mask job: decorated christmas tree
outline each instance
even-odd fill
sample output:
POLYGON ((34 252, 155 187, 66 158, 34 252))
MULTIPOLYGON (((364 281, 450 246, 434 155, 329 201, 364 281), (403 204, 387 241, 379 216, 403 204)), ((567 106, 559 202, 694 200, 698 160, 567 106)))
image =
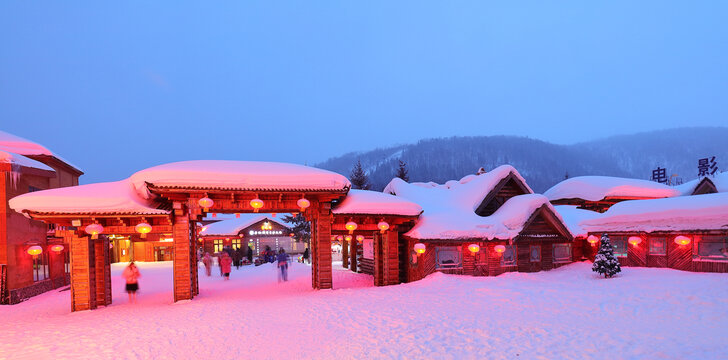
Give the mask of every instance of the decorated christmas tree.
POLYGON ((592 269, 593 271, 603 275, 607 278, 613 276, 621 271, 620 263, 614 255, 612 246, 608 234, 602 234, 600 248, 597 254, 596 254, 592 269))

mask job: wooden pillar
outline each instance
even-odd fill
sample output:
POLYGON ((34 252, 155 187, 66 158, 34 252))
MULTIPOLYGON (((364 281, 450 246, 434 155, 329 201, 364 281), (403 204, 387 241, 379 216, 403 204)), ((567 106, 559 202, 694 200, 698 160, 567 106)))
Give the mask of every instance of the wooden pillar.
POLYGON ((73 231, 69 237, 70 257, 71 299, 71 311, 79 311, 95 309, 97 307, 96 294, 96 290, 95 255, 94 257, 95 248, 93 243, 89 236, 79 236, 78 231, 73 231))
POLYGON ((399 234, 394 227, 381 236, 383 240, 384 262, 385 281, 386 285, 400 284, 399 275, 399 234))
POLYGON ((357 253, 358 241, 352 239, 351 244, 350 254, 350 259, 351 271, 356 272, 357 272, 357 253))
POLYGON ((111 304, 112 300, 110 270, 110 262, 109 241, 107 236, 101 236, 96 240, 92 240, 94 246, 95 266, 96 302, 97 306, 105 306, 111 304))
POLYGON ((190 252, 191 260, 190 262, 192 279, 193 297, 199 294, 199 282, 198 275, 199 277, 198 267, 197 248, 198 244, 197 235, 197 226, 196 222, 190 222, 190 227, 191 241, 190 252))
MULTIPOLYGON (((349 254, 349 242, 345 240, 342 240, 342 248, 341 252, 342 258, 342 264, 343 268, 348 268, 349 257, 348 252, 349 254)), ((352 240, 353 243, 356 240, 352 240)))
POLYGON ((328 289, 332 288, 332 267, 331 244, 331 237, 332 215, 330 210, 331 204, 327 202, 319 204, 317 211, 316 221, 314 221, 315 226, 315 230, 312 235, 312 257, 313 289, 328 289))
POLYGON ((399 283, 398 237, 397 231, 390 229, 383 234, 378 232, 374 236, 374 278, 375 286, 383 286, 397 284, 399 283))
POLYGON ((174 252, 173 255, 173 273, 174 301, 189 300, 194 297, 192 269, 191 245, 190 225, 188 217, 185 213, 184 215, 175 215, 173 223, 174 252))

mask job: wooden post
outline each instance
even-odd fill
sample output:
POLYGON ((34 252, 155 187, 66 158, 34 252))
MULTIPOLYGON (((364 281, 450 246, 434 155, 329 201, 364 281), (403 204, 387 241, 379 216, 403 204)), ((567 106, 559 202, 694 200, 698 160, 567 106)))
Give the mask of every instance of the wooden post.
POLYGON ((351 241, 350 257, 351 271, 356 272, 357 272, 357 253, 358 241, 354 240, 351 241))
POLYGON ((69 237, 70 257, 71 299, 71 311, 79 311, 95 309, 97 307, 96 294, 96 279, 94 255, 95 249, 92 241, 89 236, 80 236, 77 231, 73 231, 69 237))
POLYGON ((331 244, 331 239, 332 215, 330 210, 331 202, 319 203, 315 224, 315 233, 312 239, 312 259, 313 285, 314 289, 328 289, 332 288, 332 267, 331 244))
MULTIPOLYGON (((345 240, 342 240, 342 248, 341 252, 342 258, 342 264, 343 268, 348 268, 349 257, 348 252, 349 242, 345 240)), ((353 243, 356 240, 352 240, 353 243)))
POLYGON ((383 255, 382 242, 382 236, 379 232, 375 232, 373 237, 374 263, 374 269, 373 273, 375 286, 382 286, 386 285, 384 279, 383 255))
POLYGON ((191 268, 191 260, 192 262, 190 247, 192 246, 191 241, 189 217, 185 214, 180 215, 176 213, 174 217, 173 226, 174 249, 173 260, 173 273, 174 301, 189 300, 194 297, 193 280, 191 268))
POLYGON ((399 284, 399 259, 398 255, 399 249, 399 232, 393 227, 382 235, 383 252, 384 264, 383 262, 385 277, 385 285, 390 285, 399 284))
POLYGON ((197 224, 194 222, 190 222, 191 243, 190 252, 191 259, 190 263, 191 269, 192 279, 193 297, 199 294, 198 264, 197 251, 198 242, 197 237, 197 224))
POLYGON ((107 236, 101 236, 96 240, 92 240, 94 246, 95 266, 96 302, 97 306, 105 306, 111 304, 112 300, 111 288, 110 269, 109 242, 107 236))

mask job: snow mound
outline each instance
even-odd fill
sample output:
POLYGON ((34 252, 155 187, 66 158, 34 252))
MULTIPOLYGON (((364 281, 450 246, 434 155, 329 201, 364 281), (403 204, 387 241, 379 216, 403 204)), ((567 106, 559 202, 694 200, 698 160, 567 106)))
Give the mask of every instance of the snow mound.
POLYGON ((636 179, 604 176, 581 176, 567 179, 559 183, 547 190, 544 194, 552 201, 564 199, 581 199, 589 201, 598 201, 608 197, 630 197, 663 198, 678 196, 682 193, 678 189, 652 181, 636 179))
POLYGON ((350 190, 345 199, 336 208, 331 211, 335 214, 358 215, 389 215, 412 216, 417 216, 422 212, 422 208, 417 204, 399 197, 384 193, 365 190, 350 190))
POLYGON ((25 156, 42 155, 54 157, 72 167, 80 171, 78 167, 72 164, 47 148, 37 143, 21 137, 0 130, 0 150, 25 156))
POLYGON ((351 185, 346 177, 329 171, 296 164, 269 162, 214 160, 199 160, 178 162, 161 165, 142 170, 132 175, 130 180, 141 194, 147 193, 146 182, 158 187, 206 189, 217 189, 251 191, 332 191, 347 192, 351 185))
POLYGON ((682 196, 673 198, 644 200, 624 201, 616 204, 599 217, 589 220, 584 220, 580 225, 590 232, 629 231, 651 232, 656 231, 722 230, 728 229, 728 192, 695 196, 682 196))
POLYGON ((9 206, 17 212, 23 213, 27 211, 39 213, 74 214, 138 214, 142 215, 169 214, 169 211, 158 209, 154 202, 141 198, 132 185, 127 179, 122 181, 92 184, 52 189, 28 193, 15 197, 9 201, 9 206))
POLYGON ((574 237, 586 237, 589 233, 581 224, 585 221, 598 218, 602 216, 602 214, 597 212, 583 209, 578 209, 577 206, 567 205, 558 205, 553 207, 564 221, 565 224, 574 237))
MULTIPOLYGON (((708 178, 715 186, 718 192, 728 192, 728 172, 722 172, 708 178)), ((704 178, 698 178, 674 187, 679 190, 682 195, 691 195, 695 191, 697 186, 704 178)))

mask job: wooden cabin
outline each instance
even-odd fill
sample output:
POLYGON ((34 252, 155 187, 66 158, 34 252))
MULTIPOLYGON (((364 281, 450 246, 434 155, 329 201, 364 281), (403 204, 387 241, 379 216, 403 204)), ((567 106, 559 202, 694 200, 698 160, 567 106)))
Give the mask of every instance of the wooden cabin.
POLYGON ((517 171, 512 166, 501 166, 487 173, 467 176, 459 181, 439 185, 414 183, 410 184, 395 178, 384 191, 401 196, 421 205, 424 211, 411 230, 404 234, 409 265, 408 281, 416 281, 435 271, 447 273, 481 276, 493 276, 508 272, 533 272, 553 269, 581 257, 580 249, 574 247, 573 237, 545 196, 534 194, 517 171), (424 252, 420 254, 416 251, 424 245, 424 252))
POLYGON ((30 219, 10 209, 8 202, 13 197, 27 193, 48 189, 78 185, 78 179, 82 172, 41 145, 19 137, 0 131, 0 202, 4 204, 0 209, 0 304, 13 304, 36 295, 68 284, 69 261, 68 250, 63 244, 63 240, 54 237, 53 228, 42 222, 30 219), (31 255, 27 252, 33 246, 41 252, 36 255, 31 255))
POLYGON ((601 176, 581 176, 567 179, 555 185, 543 193, 553 205, 573 205, 579 208, 599 212, 604 212, 617 203, 628 200, 641 200, 673 197, 681 195, 681 191, 677 188, 651 181, 637 179, 601 176))
POLYGON ((620 203, 614 206, 600 217, 581 223, 591 237, 592 243, 584 240, 585 254, 592 261, 599 247, 599 240, 602 234, 608 234, 615 253, 622 266, 655 267, 663 267, 695 272, 728 272, 728 208, 728 192, 695 196, 685 196, 667 199, 646 200, 620 203))
POLYGON ((274 217, 269 214, 240 214, 238 218, 222 220, 202 227, 198 238, 204 251, 213 255, 228 247, 234 249, 251 247, 255 256, 259 256, 268 247, 277 252, 280 248, 291 254, 299 254, 305 250, 305 243, 295 241, 292 236, 292 231, 282 219, 281 214, 274 217))

